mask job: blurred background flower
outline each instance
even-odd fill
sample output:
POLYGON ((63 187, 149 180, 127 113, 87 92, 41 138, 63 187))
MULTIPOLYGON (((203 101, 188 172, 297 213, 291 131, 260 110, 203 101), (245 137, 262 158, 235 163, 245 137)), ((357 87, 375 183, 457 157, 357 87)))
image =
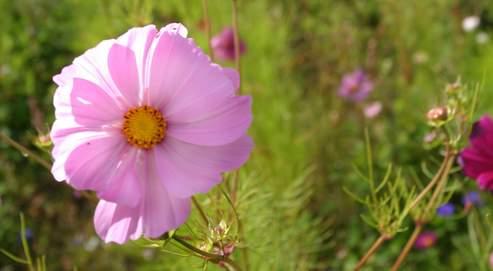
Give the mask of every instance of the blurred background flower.
MULTIPOLYGON (((364 100, 370 93, 373 89, 374 85, 372 81, 364 71, 360 69, 354 71, 343 76, 339 89, 338 94, 342 97, 346 99, 354 102, 358 102, 364 100)), ((379 108, 377 104, 375 109, 369 111, 374 111, 379 108)))
MULTIPOLYGON (((234 31, 232 27, 225 27, 223 30, 212 38, 211 43, 215 55, 218 59, 225 60, 234 60, 235 58, 234 35, 234 31)), ((240 56, 244 54, 246 50, 246 46, 244 41, 240 38, 240 51, 239 49, 240 56)))
POLYGON ((437 236, 435 232, 431 231, 425 231, 418 236, 415 242, 414 246, 416 249, 423 250, 431 247, 434 246, 437 240, 437 236))
POLYGON ((465 17, 462 22, 462 27, 465 32, 471 32, 473 31, 479 26, 480 22, 480 18, 477 16, 467 16, 469 17, 465 17))
POLYGON ((469 192, 468 192, 463 196, 462 201, 465 208, 469 208, 473 206, 479 207, 483 204, 480 196, 479 192, 473 191, 469 192))
POLYGON ((437 208, 437 214, 440 216, 445 217, 453 215, 455 212, 455 206, 451 203, 445 203, 437 208))
POLYGON ((364 109, 364 114, 366 118, 370 119, 374 118, 378 116, 382 110, 382 103, 378 101, 376 101, 365 106, 364 109))

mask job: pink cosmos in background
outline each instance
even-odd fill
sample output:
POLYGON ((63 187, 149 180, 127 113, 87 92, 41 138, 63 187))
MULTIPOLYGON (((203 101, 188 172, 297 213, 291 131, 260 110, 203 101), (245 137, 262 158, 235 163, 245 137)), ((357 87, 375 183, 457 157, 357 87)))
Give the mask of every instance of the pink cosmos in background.
POLYGON ((478 120, 474 125, 470 137, 469 146, 462 150, 459 160, 465 174, 476 181, 481 189, 486 190, 493 191, 493 119, 490 117, 485 115, 478 120))
POLYGON ((365 106, 363 112, 366 118, 371 119, 372 119, 378 116, 382 110, 382 103, 378 101, 376 101, 365 106))
POLYGON ((341 84, 339 88, 338 95, 346 99, 354 102, 358 102, 364 100, 370 93, 373 89, 374 85, 373 82, 363 70, 359 69, 351 73, 349 73, 343 76, 341 84))
POLYGON ((431 247, 435 244, 437 240, 437 236, 434 232, 430 231, 425 231, 418 236, 415 242, 414 247, 421 250, 426 249, 431 247))
MULTIPOLYGON (((227 27, 222 30, 223 31, 212 38, 211 43, 214 54, 218 59, 225 60, 235 60, 234 31, 232 27, 227 27)), ((245 44, 240 38, 240 56, 245 53, 246 48, 245 44)))
POLYGON ((251 97, 235 95, 240 79, 236 71, 215 64, 187 37, 187 30, 182 24, 169 24, 158 31, 154 25, 134 28, 116 39, 103 41, 77 58, 53 79, 58 86, 54 98, 56 120, 52 127, 51 136, 54 146, 52 153, 55 160, 52 171, 57 181, 65 181, 77 190, 93 190, 101 200, 96 209, 94 222, 97 233, 104 241, 121 243, 144 236, 154 238, 184 223, 190 213, 190 198, 193 194, 206 192, 221 181, 221 173, 238 168, 248 159, 253 143, 246 133, 252 121, 251 97))

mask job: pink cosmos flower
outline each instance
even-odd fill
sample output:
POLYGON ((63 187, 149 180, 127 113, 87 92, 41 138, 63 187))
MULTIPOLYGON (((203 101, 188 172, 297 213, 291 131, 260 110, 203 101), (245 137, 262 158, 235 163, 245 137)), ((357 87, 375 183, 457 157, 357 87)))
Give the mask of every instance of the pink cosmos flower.
POLYGON ((365 106, 363 110, 363 112, 366 118, 371 119, 372 119, 378 116, 382 110, 382 103, 378 101, 374 102, 365 106))
MULTIPOLYGON (((234 60, 235 58, 234 30, 230 27, 225 27, 222 32, 212 38, 211 43, 215 55, 218 59, 227 60, 234 60)), ((245 43, 240 39, 240 56, 244 53, 246 49, 245 43)))
POLYGON ((58 86, 54 98, 56 120, 52 127, 51 136, 54 146, 52 154, 55 159, 52 172, 57 181, 65 181, 77 190, 93 190, 101 200, 96 209, 94 220, 97 233, 106 242, 122 243, 142 236, 154 238, 184 223, 190 212, 190 196, 205 192, 221 181, 221 173, 238 168, 248 160, 253 144, 246 132, 251 123, 251 98, 247 96, 238 96, 235 92, 239 85, 239 77, 236 71, 215 65, 187 36, 187 30, 182 24, 170 24, 158 31, 154 25, 134 28, 116 39, 103 41, 77 58, 53 79, 58 86))
POLYGON ((364 100, 370 93, 373 89, 374 85, 373 82, 363 70, 358 69, 353 72, 346 74, 343 78, 338 92, 339 96, 351 101, 356 102, 364 100))
POLYGON ((415 242, 414 247, 421 250, 426 249, 431 247, 435 244, 437 240, 437 236, 434 232, 430 231, 425 231, 418 236, 415 242))
POLYGON ((487 115, 481 117, 479 121, 474 124, 470 137, 470 145, 461 152, 459 160, 465 174, 469 177, 476 180, 481 189, 493 191, 493 119, 487 115))

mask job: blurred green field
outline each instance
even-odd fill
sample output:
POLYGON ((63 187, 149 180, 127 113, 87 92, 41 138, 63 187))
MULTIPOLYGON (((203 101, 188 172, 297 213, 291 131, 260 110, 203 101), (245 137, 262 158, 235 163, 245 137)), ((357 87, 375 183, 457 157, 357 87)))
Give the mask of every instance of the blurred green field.
MULTIPOLYGON (((352 166, 365 167, 364 132, 368 128, 374 152, 375 175, 382 176, 388 163, 399 166, 409 182, 414 177, 426 182, 421 163, 437 158, 438 149, 424 147, 423 139, 429 131, 425 117, 429 108, 443 102, 445 85, 460 78, 463 83, 482 86, 478 115, 493 111, 493 2, 486 0, 434 0, 412 1, 374 0, 238 0, 240 34, 248 49, 242 59, 242 92, 253 96, 254 122, 250 131, 256 146, 251 159, 239 173, 239 214, 243 222, 249 270, 351 270, 378 234, 359 217, 365 210, 342 190, 345 186, 360 195, 369 189, 352 166), (358 68, 364 68, 375 82, 375 89, 363 103, 345 102, 337 93, 342 76, 358 68), (481 16, 480 27, 468 33, 462 29, 462 20, 469 15, 481 16), (382 111, 375 119, 364 118, 364 107, 375 101, 383 103, 382 111)), ((133 26, 152 23, 159 27, 171 22, 181 22, 189 28, 189 36, 207 51, 207 37, 200 24, 203 19, 202 2, 198 0, 140 1, 76 0, 0 0, 0 131, 49 160, 51 147, 42 144, 55 117, 52 102, 55 86, 51 78, 76 57, 102 40, 118 36, 133 26)), ((19 238, 19 212, 24 213, 33 236, 30 242, 33 254, 46 256, 48 270, 203 270, 203 261, 169 254, 158 249, 144 248, 142 242, 133 242, 123 246, 102 244, 94 233, 92 217, 96 201, 75 194, 68 185, 56 182, 42 166, 0 141, 0 247, 18 255, 23 254, 19 238)), ((428 250, 414 251, 401 270, 488 270, 486 259, 476 259, 466 218, 455 220, 438 220, 428 225, 440 235, 437 245, 428 250)), ((385 245, 364 270, 387 270, 410 235, 409 231, 397 235, 395 240, 385 245)), ((213 35, 231 24, 231 2, 224 0, 208 0, 213 35)), ((223 209, 229 210, 226 202, 214 207, 212 198, 220 191, 198 197, 211 215, 220 220, 223 209)), ((24 270, 21 266, 0 254, 0 271, 24 270)), ((491 195, 483 194, 486 204, 479 212, 488 215, 492 209, 491 195)), ((458 189, 464 191, 477 189, 472 182, 463 182, 458 189)), ((198 222, 195 212, 187 224, 193 228, 198 222)), ((210 263, 207 270, 221 270, 210 263)), ((220 62, 226 66, 234 66, 233 62, 220 62)), ((241 260, 240 252, 233 256, 241 260)), ((458 195, 451 198, 460 202, 458 195)))

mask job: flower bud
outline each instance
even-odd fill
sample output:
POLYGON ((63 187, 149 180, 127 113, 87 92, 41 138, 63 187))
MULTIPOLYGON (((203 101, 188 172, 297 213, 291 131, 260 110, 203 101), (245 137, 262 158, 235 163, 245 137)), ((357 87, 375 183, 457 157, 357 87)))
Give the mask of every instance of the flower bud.
POLYGON ((430 109, 427 114, 427 120, 433 123, 437 122, 446 121, 448 117, 447 107, 436 107, 431 109, 430 109))

